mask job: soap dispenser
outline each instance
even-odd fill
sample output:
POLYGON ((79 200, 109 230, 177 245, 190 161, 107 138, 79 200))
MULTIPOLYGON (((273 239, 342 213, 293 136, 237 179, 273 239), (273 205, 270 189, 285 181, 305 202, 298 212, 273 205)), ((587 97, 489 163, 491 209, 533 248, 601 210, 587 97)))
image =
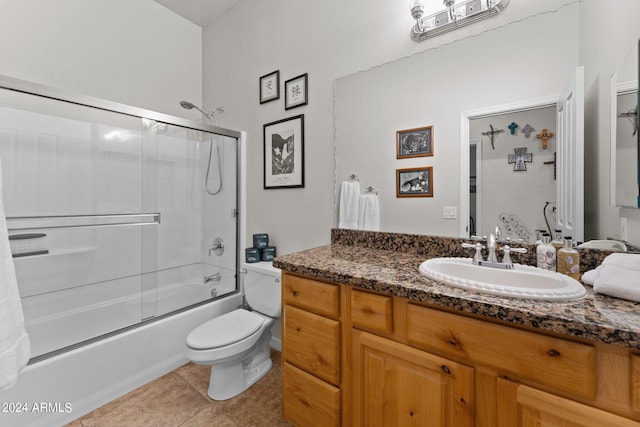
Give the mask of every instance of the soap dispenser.
POLYGON ((564 247, 558 251, 558 272, 569 276, 577 280, 580 278, 580 266, 579 253, 573 247, 573 242, 571 236, 566 236, 564 240, 564 247))
POLYGON ((550 236, 546 233, 542 235, 542 243, 538 245, 536 249, 537 261, 537 267, 547 270, 554 271, 556 270, 556 250, 550 243, 550 236))
POLYGON ((553 246, 558 250, 559 250, 564 247, 564 241, 562 231, 561 229, 556 229, 555 232, 555 236, 551 242, 550 242, 552 246, 553 246))

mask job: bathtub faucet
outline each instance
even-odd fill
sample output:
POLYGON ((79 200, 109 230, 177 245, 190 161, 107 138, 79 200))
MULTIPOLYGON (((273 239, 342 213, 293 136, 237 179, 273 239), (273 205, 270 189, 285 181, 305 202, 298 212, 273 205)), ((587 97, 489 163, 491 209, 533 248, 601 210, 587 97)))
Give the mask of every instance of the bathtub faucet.
POLYGON ((212 274, 204 277, 203 282, 203 284, 205 284, 212 281, 216 281, 216 282, 221 280, 221 276, 219 272, 212 274))

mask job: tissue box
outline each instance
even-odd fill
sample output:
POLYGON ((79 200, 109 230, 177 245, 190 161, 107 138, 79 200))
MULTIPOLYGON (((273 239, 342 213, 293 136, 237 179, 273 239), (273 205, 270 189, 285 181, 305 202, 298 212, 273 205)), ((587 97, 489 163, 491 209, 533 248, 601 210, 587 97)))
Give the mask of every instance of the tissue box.
POLYGON ((251 263, 260 262, 261 258, 261 253, 260 249, 253 247, 249 248, 245 248, 245 260, 247 263, 251 263))
POLYGON ((264 248, 269 246, 269 238, 268 234, 264 233, 260 233, 262 234, 253 234, 253 246, 256 248, 264 248))
POLYGON ((272 246, 267 246, 269 247, 262 248, 261 251, 261 260, 264 261, 271 261, 275 258, 276 254, 276 248, 272 246))

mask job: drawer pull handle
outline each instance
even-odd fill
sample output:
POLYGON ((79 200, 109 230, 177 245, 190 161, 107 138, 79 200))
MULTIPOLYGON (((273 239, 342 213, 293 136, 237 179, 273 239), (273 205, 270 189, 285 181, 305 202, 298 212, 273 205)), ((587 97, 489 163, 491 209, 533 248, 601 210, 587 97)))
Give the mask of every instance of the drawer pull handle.
POLYGON ((552 349, 547 352, 547 354, 551 357, 559 357, 561 355, 560 352, 554 349, 552 349))
POLYGON ((293 296, 296 297, 299 295, 298 291, 293 291, 293 296))
POLYGON ((441 369, 445 374, 449 374, 451 373, 449 368, 445 365, 443 365, 442 364, 441 369))
POLYGON ((413 417, 414 413, 413 411, 410 411, 409 414, 410 417, 413 417))

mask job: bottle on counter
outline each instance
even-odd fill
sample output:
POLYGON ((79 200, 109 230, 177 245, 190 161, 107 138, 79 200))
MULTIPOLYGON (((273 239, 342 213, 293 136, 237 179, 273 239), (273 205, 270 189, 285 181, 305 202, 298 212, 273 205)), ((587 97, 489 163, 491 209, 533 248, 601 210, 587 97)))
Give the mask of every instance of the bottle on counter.
POLYGON ((558 251, 557 258, 557 262, 558 272, 569 276, 577 280, 580 278, 580 266, 579 253, 573 247, 573 242, 571 236, 566 236, 564 239, 564 246, 558 251))
POLYGON ((562 230, 558 229, 556 229, 554 238, 552 239, 550 243, 556 248, 556 251, 564 247, 564 241, 562 233, 562 230))
POLYGON ((550 236, 545 233, 542 236, 542 243, 538 245, 536 249, 537 263, 537 267, 543 269, 552 271, 556 271, 556 262, 557 260, 555 247, 550 244, 550 236))

